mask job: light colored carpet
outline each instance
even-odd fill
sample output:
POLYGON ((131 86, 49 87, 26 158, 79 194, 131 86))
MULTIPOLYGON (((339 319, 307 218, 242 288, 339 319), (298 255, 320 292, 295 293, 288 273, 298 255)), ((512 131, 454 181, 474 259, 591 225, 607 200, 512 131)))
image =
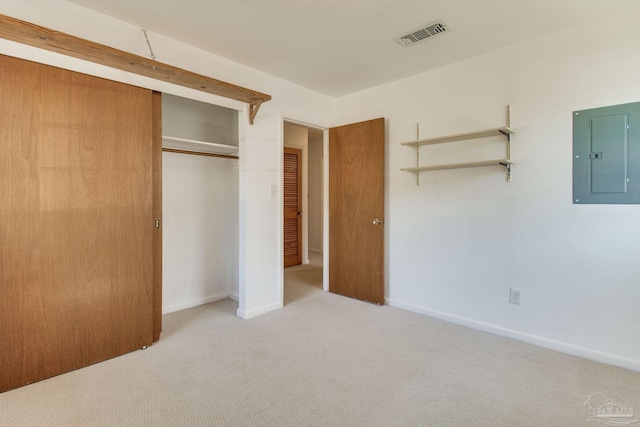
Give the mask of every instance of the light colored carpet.
POLYGON ((585 420, 593 414, 583 403, 588 395, 599 392, 627 407, 640 408, 640 374, 577 358, 389 307, 379 307, 321 291, 321 268, 317 264, 286 269, 286 308, 245 322, 235 316, 236 303, 228 300, 166 315, 162 339, 152 347, 12 391, 0 394, 0 426, 471 426, 569 426, 600 425, 585 420))

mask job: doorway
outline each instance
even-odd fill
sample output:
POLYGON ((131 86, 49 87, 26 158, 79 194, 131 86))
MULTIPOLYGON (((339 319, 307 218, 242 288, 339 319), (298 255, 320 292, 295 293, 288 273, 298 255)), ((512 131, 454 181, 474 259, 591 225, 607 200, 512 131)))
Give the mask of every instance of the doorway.
MULTIPOLYGON (((284 297, 284 304, 290 303, 305 293, 299 285, 307 285, 326 290, 326 286, 324 282, 324 259, 325 203, 324 199, 325 177, 325 129, 320 128, 309 125, 285 121, 284 125, 283 174, 283 180, 287 174, 286 155, 285 151, 292 149, 300 150, 301 200, 299 213, 300 239, 301 247, 300 251, 301 261, 293 265, 283 267, 284 297)), ((286 222, 288 217, 286 195, 283 193, 283 243, 284 259, 287 260, 287 241, 291 247, 291 240, 287 238, 286 222)), ((289 228, 295 222, 289 218, 289 228)), ((287 192, 285 184, 283 192, 287 192)))
MULTIPOLYGON (((385 302, 385 234, 384 220, 386 120, 381 118, 371 120, 334 127, 321 128, 285 120, 283 135, 287 135, 287 129, 300 129, 307 133, 301 144, 303 151, 303 248, 304 265, 309 263, 310 246, 309 217, 314 212, 308 210, 308 204, 311 199, 307 186, 310 145, 309 132, 314 129, 322 133, 322 173, 322 245, 320 249, 322 257, 322 289, 329 292, 329 281, 332 281, 331 292, 381 305, 385 302), (354 254, 359 258, 354 260, 354 254)), ((282 273, 283 293, 285 286, 285 272, 283 268, 282 273)), ((283 146, 287 138, 283 137, 283 146)))

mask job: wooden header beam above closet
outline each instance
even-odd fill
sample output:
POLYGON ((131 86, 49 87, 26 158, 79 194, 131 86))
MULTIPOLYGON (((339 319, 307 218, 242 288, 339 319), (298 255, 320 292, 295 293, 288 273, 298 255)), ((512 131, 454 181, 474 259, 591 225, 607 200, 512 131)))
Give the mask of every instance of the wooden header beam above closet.
POLYGON ((270 95, 265 94, 156 61, 50 29, 0 14, 0 37, 9 40, 121 70, 220 96, 247 103, 249 107, 249 121, 252 125, 261 104, 271 99, 270 95))

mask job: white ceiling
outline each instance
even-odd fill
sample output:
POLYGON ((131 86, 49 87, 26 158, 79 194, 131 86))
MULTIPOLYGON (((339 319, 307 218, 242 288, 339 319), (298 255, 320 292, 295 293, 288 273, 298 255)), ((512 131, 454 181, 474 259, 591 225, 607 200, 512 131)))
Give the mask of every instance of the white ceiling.
MULTIPOLYGON (((328 95, 337 97, 463 60, 590 21, 596 21, 599 17, 639 6, 637 0, 305 0, 70 0, 72 2, 186 43, 328 95), (436 20, 443 19, 452 31, 405 48, 399 47, 393 40, 436 20)), ((606 31, 595 23, 593 31, 606 31)))

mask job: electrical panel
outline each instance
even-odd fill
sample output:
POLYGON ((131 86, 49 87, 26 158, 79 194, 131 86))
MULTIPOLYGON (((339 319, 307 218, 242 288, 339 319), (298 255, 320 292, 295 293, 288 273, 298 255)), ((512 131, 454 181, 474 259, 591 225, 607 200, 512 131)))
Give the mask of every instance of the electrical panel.
POLYGON ((640 204, 640 102, 578 111, 573 112, 573 204, 640 204))

